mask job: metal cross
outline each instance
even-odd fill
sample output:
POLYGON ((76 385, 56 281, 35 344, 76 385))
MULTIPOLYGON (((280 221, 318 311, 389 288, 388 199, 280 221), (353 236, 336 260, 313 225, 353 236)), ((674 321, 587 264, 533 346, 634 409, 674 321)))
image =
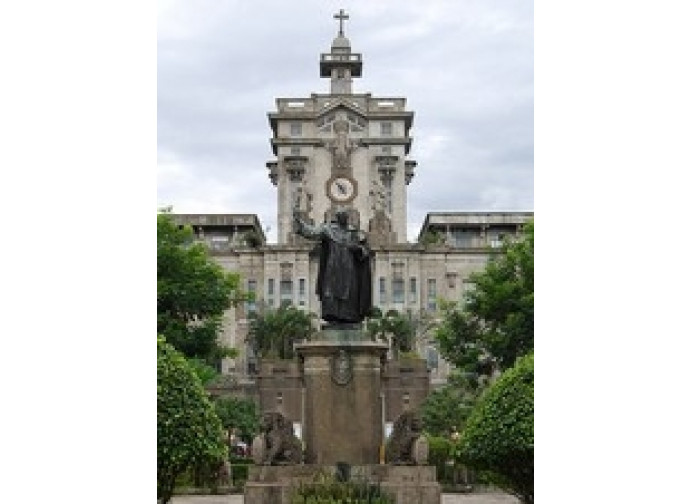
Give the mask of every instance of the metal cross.
POLYGON ((349 19, 349 15, 345 13, 343 9, 340 9, 339 13, 334 15, 334 18, 339 20, 340 25, 339 28, 339 36, 344 36, 343 27, 343 21, 349 19))

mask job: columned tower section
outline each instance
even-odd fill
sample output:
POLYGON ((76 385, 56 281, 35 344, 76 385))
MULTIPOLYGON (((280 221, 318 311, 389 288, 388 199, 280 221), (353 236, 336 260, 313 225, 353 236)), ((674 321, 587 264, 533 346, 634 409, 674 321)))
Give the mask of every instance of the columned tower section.
POLYGON ((330 91, 332 95, 345 94, 352 94, 352 78, 357 77, 361 77, 362 71, 362 60, 361 53, 352 53, 349 40, 345 37, 343 29, 343 21, 350 18, 341 8, 339 13, 334 15, 334 18, 338 19, 340 23, 339 31, 337 36, 333 41, 330 53, 322 53, 320 57, 320 76, 323 78, 330 78, 331 82, 330 91))
POLYGON ((330 220, 337 209, 348 210, 351 223, 369 234, 370 240, 375 245, 406 243, 407 199, 406 187, 413 178, 416 162, 406 159, 413 139, 409 136, 414 113, 405 110, 406 99, 398 97, 375 98, 370 94, 353 93, 351 80, 362 76, 362 55, 353 52, 343 30, 343 22, 349 17, 341 10, 334 16, 339 22, 339 29, 329 52, 320 54, 320 77, 330 79, 330 94, 313 94, 308 98, 276 98, 276 112, 269 112, 268 117, 272 131, 271 146, 276 159, 266 163, 271 181, 278 189, 278 243, 283 244, 299 243, 302 239, 294 233, 292 214, 295 208, 305 220, 317 224, 330 220))

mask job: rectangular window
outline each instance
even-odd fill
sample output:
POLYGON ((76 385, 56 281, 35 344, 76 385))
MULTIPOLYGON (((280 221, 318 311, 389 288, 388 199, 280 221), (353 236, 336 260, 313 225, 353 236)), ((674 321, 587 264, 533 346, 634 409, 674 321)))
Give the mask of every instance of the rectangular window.
POLYGON ((462 287, 463 291, 461 295, 463 304, 466 302, 467 298, 468 295, 474 290, 475 286, 474 282, 469 281, 471 280, 465 279, 462 283, 462 287))
POLYGON ((394 278, 392 281, 392 289, 393 303, 400 304, 404 304, 404 279, 400 278, 394 278))
POLYGON ((246 304, 246 308, 247 312, 252 312, 256 311, 256 305, 257 285, 257 281, 253 279, 247 280, 247 292, 253 297, 246 304))
POLYGON ((409 291, 409 295, 410 303, 416 303, 417 301, 417 280, 415 277, 411 277, 409 285, 410 287, 409 291))
POLYGON ((390 122, 382 122, 381 125, 381 136, 392 136, 392 123, 390 122))
POLYGON ((380 277, 379 280, 379 296, 380 304, 384 304, 387 302, 386 297, 386 282, 384 277, 380 277))
POLYGON ((437 306, 436 279, 427 279, 427 309, 430 311, 436 311, 437 306))
POLYGON ((291 147, 290 152, 292 156, 299 156, 301 151, 300 152, 300 147, 291 147))
POLYGON ((304 306, 306 302, 306 281, 304 278, 300 278, 299 281, 299 304, 300 306, 304 306))
POLYGON ((493 248, 501 248, 503 244, 504 236, 502 233, 498 234, 493 233, 489 235, 489 239, 490 247, 493 248))
POLYGON ((478 239, 479 235, 479 230, 457 228, 450 231, 451 244, 457 247, 466 247, 468 248, 473 246, 474 241, 478 239))
POLYGON ((290 136, 295 137, 303 136, 302 135, 302 123, 297 122, 294 122, 290 123, 290 136))
POLYGON ((281 280, 280 285, 280 306, 286 306, 292 304, 293 289, 293 285, 292 280, 281 280))
POLYGON ((426 350, 427 369, 431 371, 432 370, 438 370, 439 364, 439 353, 437 349, 432 346, 428 346, 426 350))
POLYGON ((210 236, 210 249, 218 251, 227 250, 229 247, 229 236, 210 236))
POLYGON ((275 302, 274 298, 275 294, 275 280, 271 278, 272 279, 268 279, 267 292, 267 302, 270 307, 273 307, 275 302))

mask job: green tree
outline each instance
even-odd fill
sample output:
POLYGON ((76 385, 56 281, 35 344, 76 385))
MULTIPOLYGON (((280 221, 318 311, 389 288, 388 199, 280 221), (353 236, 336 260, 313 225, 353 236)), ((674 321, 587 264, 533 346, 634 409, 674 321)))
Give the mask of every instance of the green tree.
POLYGON ((513 365, 517 358, 533 350, 534 344, 534 223, 530 222, 525 225, 523 234, 516 239, 506 241, 500 254, 491 259, 484 270, 470 276, 470 281, 474 283, 474 288, 466 294, 464 307, 453 303, 442 303, 442 320, 436 330, 436 338, 443 356, 458 368, 481 375, 490 375, 493 371, 505 369, 513 365))
POLYGON ((264 244, 264 240, 261 234, 257 231, 252 229, 253 230, 246 231, 242 236, 242 242, 247 246, 251 248, 258 248, 264 244))
POLYGON ((213 401, 218 415, 221 420, 224 429, 236 429, 241 439, 246 442, 250 443, 259 430, 260 415, 256 404, 253 400, 229 397, 231 398, 218 398, 213 401))
POLYGON ((312 313, 303 311, 291 305, 281 306, 277 309, 270 309, 254 312, 249 315, 250 319, 247 340, 254 350, 255 354, 265 358, 293 359, 294 355, 293 343, 305 340, 309 340, 316 331, 313 325, 313 321, 317 316, 312 313))
POLYGON ((372 340, 380 339, 389 342, 394 355, 396 356, 401 352, 408 352, 412 351, 414 343, 415 325, 409 314, 402 314, 395 310, 388 310, 384 315, 379 307, 373 307, 371 316, 367 319, 366 328, 367 333, 372 340))
POLYGON ((430 230, 423 233, 419 239, 419 243, 425 246, 434 245, 443 245, 446 241, 445 236, 436 230, 430 230))
POLYGON ((168 212, 158 213, 157 227, 157 333, 164 335, 167 342, 188 357, 201 359, 214 368, 222 357, 233 355, 231 351, 218 343, 218 335, 221 328, 223 311, 246 298, 239 290, 239 276, 225 271, 211 259, 205 246, 194 242, 191 227, 179 227, 168 212))
POLYGON ((454 461, 454 455, 455 445, 447 435, 440 436, 428 435, 427 437, 429 444, 429 465, 436 466, 436 473, 439 483, 446 484, 452 482, 452 478, 453 466, 449 468, 448 461, 454 461))
POLYGON ((203 465, 211 467, 219 464, 227 458, 227 448, 223 440, 222 425, 198 377, 188 364, 182 354, 166 343, 164 338, 159 336, 157 346, 157 499, 165 504, 172 496, 176 478, 186 470, 203 465))
POLYGON ((206 361, 198 358, 186 358, 187 362, 191 368, 199 378, 203 386, 205 387, 210 384, 215 380, 221 376, 215 367, 210 366, 206 361))
POLYGON ((508 370, 485 391, 468 419, 458 447, 457 456, 459 461, 475 469, 488 471, 496 475, 495 482, 517 495, 525 503, 534 503, 534 354, 528 354, 518 359, 514 367, 508 370))
POLYGON ((472 377, 459 373, 454 373, 449 376, 447 384, 429 394, 421 405, 421 413, 424 427, 427 432, 434 436, 449 436, 454 427, 461 431, 478 398, 482 388, 472 377))

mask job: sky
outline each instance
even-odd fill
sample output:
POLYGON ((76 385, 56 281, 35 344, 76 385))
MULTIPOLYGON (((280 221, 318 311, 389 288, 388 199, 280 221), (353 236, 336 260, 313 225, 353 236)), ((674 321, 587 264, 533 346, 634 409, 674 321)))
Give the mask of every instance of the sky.
POLYGON ((433 0, 422 3, 416 0, 376 0, 278 2, 263 0, 159 0, 157 43, 157 206, 172 206, 175 213, 257 213, 270 242, 275 242, 277 189, 270 183, 265 163, 274 159, 269 142, 271 133, 266 114, 275 110, 275 97, 296 98, 329 91, 329 80, 319 78, 319 54, 328 51, 339 26, 333 15, 342 7, 350 17, 344 24, 353 52, 363 53, 363 77, 353 80, 353 91, 383 97, 407 97, 407 109, 415 112, 409 158, 417 161, 416 175, 408 187, 408 240, 414 240, 427 213, 447 211, 532 211, 534 207, 534 157, 533 2, 522 0, 433 0))

